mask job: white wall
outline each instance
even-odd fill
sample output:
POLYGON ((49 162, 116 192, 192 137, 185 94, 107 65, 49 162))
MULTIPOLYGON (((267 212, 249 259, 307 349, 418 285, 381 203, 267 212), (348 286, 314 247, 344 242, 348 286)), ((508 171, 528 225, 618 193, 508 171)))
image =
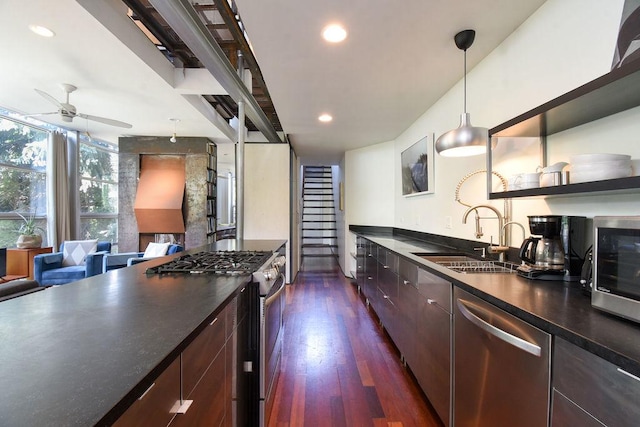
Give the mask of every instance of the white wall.
MULTIPOLYGON (((467 75, 467 109, 474 125, 491 128, 571 90, 608 72, 610 68, 624 0, 548 0, 541 8, 467 75)), ((468 173, 485 168, 485 156, 466 158, 446 158, 435 154, 435 194, 403 198, 401 191, 400 153, 425 135, 439 135, 458 126, 462 107, 463 89, 461 80, 394 141, 365 149, 346 152, 345 159, 347 194, 347 224, 372 225, 392 225, 396 227, 475 240, 473 221, 462 225, 462 216, 466 208, 455 202, 455 185, 468 173), (393 144, 393 159, 386 158, 390 144, 393 144), (366 176, 377 175, 373 180, 363 178, 363 171, 368 171, 366 176), (370 167, 375 162, 380 162, 379 167, 370 167), (451 217, 451 229, 446 226, 451 217)), ((640 108, 603 120, 549 138, 551 163, 565 158, 571 150, 588 150, 592 152, 621 152, 640 157, 640 147, 635 136, 640 134, 640 108), (572 146, 566 150, 563 140, 572 146)), ((640 214, 640 197, 627 195, 609 196, 594 196, 577 197, 513 199, 513 218, 527 226, 527 215, 548 213, 592 216, 604 214, 640 214)), ((486 203, 486 177, 482 174, 469 179, 461 190, 461 198, 469 204, 486 203)), ((497 241, 497 221, 484 221, 485 236, 481 240, 488 242, 490 234, 497 241)), ((514 230, 513 246, 520 245, 520 231, 514 230)), ((509 165, 497 163, 494 168, 510 173, 509 165)), ((492 205, 502 210, 502 201, 491 201, 492 205)), ((511 148, 506 145, 501 148, 503 152, 511 148)), ((352 244, 347 236, 346 247, 352 244)), ((484 216, 489 216, 489 211, 482 211, 484 216)), ((451 48, 456 49, 452 40, 451 48)))
MULTIPOLYGON (((291 263, 290 230, 290 148, 288 144, 268 144, 246 144, 245 148, 244 227, 244 239, 266 239, 287 240, 287 262, 291 263)), ((287 276, 287 282, 290 283, 291 278, 287 276)))
POLYGON ((392 202, 396 188, 396 180, 394 171, 395 163, 394 155, 395 151, 394 141, 392 141, 350 151, 345 153, 345 198, 346 222, 350 224, 385 226, 395 226, 394 207, 392 202))

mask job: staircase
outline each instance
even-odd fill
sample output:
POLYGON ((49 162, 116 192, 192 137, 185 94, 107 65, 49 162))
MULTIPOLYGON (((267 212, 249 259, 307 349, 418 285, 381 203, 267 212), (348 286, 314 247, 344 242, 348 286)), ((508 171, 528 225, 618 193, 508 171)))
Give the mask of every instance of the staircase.
POLYGON ((303 172, 303 189, 302 232, 301 236, 302 242, 301 258, 320 257, 337 257, 337 232, 332 177, 332 170, 330 166, 305 166, 303 172))

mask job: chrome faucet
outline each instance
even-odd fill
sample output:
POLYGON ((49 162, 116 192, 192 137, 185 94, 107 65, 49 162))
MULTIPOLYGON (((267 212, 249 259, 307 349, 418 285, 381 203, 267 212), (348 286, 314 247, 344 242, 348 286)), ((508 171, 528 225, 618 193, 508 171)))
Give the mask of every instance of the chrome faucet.
POLYGON ((504 261, 504 254, 508 249, 505 237, 505 226, 514 222, 505 223, 503 215, 494 207, 490 205, 479 204, 468 208, 463 215, 462 221, 465 225, 469 214, 474 210, 476 214, 476 237, 480 238, 483 234, 480 224, 480 219, 493 219, 493 217, 481 217, 478 212, 478 208, 483 208, 488 209, 494 212, 498 221, 498 229, 499 233, 497 246, 490 245, 488 248, 489 253, 499 253, 499 261, 504 261))
POLYGON ((523 241, 526 237, 526 232, 525 227, 521 224, 515 221, 510 221, 503 224, 503 234, 504 232, 504 228, 510 225, 517 225, 522 230, 523 236, 523 241))

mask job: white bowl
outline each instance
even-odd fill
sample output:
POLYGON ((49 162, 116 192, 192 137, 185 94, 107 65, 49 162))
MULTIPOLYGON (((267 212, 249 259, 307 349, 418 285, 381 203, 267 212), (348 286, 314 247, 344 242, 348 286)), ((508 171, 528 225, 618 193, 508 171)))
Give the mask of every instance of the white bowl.
POLYGON ((626 169, 614 170, 602 170, 580 171, 577 172, 572 170, 571 173, 571 183, 577 183, 603 180, 621 178, 631 176, 632 171, 631 167, 626 169))
POLYGON ((630 160, 617 160, 613 161, 609 161, 588 163, 583 164, 579 163, 571 165, 571 170, 575 172, 576 171, 601 170, 605 171, 614 170, 625 169, 629 168, 632 164, 630 160))
POLYGON ((608 161, 621 160, 631 160, 631 155, 617 154, 595 153, 593 154, 582 154, 574 155, 570 157, 570 162, 572 165, 576 163, 582 163, 582 164, 608 161))

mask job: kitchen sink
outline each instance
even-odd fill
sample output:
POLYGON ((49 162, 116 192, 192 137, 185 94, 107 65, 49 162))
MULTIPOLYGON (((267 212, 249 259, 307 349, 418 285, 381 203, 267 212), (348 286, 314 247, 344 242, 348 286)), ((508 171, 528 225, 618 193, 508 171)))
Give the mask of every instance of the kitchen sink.
POLYGON ((505 262, 483 259, 474 258, 464 254, 422 253, 415 253, 413 254, 430 261, 454 271, 467 274, 496 273, 515 273, 518 265, 510 262, 505 262))

